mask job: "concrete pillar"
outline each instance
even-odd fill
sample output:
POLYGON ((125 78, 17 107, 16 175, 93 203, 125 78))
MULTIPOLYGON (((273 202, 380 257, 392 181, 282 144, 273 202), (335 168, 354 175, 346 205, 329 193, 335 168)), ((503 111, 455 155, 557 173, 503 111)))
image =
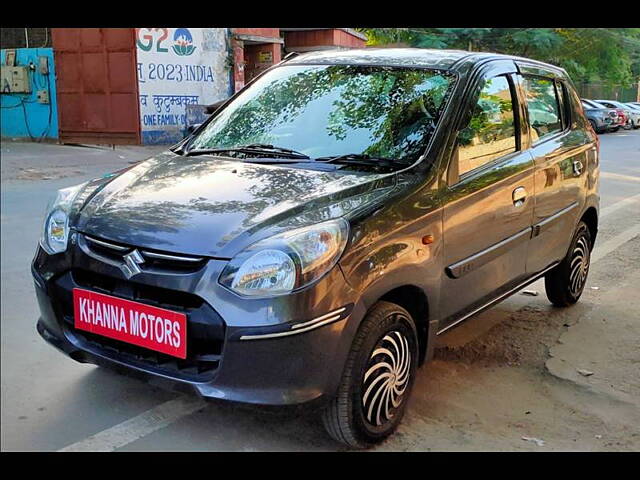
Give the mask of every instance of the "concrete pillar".
POLYGON ((245 83, 245 67, 244 46, 243 41, 233 38, 231 42, 233 54, 233 69, 234 93, 242 89, 245 83))

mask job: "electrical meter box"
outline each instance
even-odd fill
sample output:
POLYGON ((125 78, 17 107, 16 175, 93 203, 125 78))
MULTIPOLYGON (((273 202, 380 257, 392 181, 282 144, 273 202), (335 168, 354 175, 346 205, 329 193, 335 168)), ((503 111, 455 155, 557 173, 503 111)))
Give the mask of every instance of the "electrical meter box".
POLYGON ((31 87, 29 77, 28 67, 24 66, 12 66, 0 65, 0 93, 31 93, 31 87))

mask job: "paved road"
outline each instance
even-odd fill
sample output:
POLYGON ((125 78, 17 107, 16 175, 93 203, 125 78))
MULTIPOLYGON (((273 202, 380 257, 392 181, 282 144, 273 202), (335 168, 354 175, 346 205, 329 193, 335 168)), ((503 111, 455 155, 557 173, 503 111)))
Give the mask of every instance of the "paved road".
MULTIPOLYGON (((625 131, 601 136, 602 202, 603 218, 587 289, 580 303, 567 311, 550 308, 541 281, 527 288, 541 292, 535 297, 518 294, 440 339, 436 360, 420 371, 408 413, 397 435, 378 448, 384 450, 638 450, 640 446, 640 379, 638 374, 640 327, 638 296, 640 277, 640 131, 625 131), (587 378, 575 372, 578 368, 595 372, 587 378), (544 445, 535 442, 522 437, 541 439, 544 445)), ((302 413, 259 412, 232 405, 206 405, 198 399, 179 395, 97 367, 75 363, 42 342, 34 327, 38 312, 28 265, 36 248, 46 202, 56 190, 126 165, 150 154, 148 149, 131 147, 115 149, 3 143, 2 148, 1 394, 2 450, 291 450, 338 450, 342 448, 327 438, 315 417, 302 413)))

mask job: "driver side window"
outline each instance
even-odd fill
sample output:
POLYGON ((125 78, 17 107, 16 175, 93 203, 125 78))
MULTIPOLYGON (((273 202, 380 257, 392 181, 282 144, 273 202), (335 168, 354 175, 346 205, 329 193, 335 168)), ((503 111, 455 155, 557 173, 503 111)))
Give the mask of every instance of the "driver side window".
POLYGON ((458 175, 462 175, 508 154, 516 151, 516 133, 512 92, 509 80, 504 76, 499 76, 487 80, 480 93, 468 126, 458 133, 456 158, 458 170, 458 175))

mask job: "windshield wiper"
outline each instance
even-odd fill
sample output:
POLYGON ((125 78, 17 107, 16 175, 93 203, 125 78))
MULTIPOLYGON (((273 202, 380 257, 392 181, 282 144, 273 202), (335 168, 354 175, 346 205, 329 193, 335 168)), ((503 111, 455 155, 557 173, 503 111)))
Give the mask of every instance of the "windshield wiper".
POLYGON ((282 153, 286 153, 298 156, 300 158, 305 158, 307 159, 311 157, 298 151, 282 147, 272 145, 270 144, 254 143, 250 144, 241 146, 241 148, 246 148, 263 150, 267 150, 282 153))
POLYGON ((390 159, 392 158, 370 156, 366 154, 351 153, 335 156, 318 157, 314 160, 324 163, 333 163, 357 165, 392 167, 401 166, 406 167, 411 165, 412 163, 396 159, 390 159))
POLYGON ((310 159, 309 156, 291 149, 265 144, 254 143, 254 144, 243 145, 236 147, 227 147, 207 149, 194 149, 186 153, 187 156, 202 155, 229 152, 237 152, 239 153, 265 155, 263 154, 275 155, 286 158, 305 159, 310 159))

